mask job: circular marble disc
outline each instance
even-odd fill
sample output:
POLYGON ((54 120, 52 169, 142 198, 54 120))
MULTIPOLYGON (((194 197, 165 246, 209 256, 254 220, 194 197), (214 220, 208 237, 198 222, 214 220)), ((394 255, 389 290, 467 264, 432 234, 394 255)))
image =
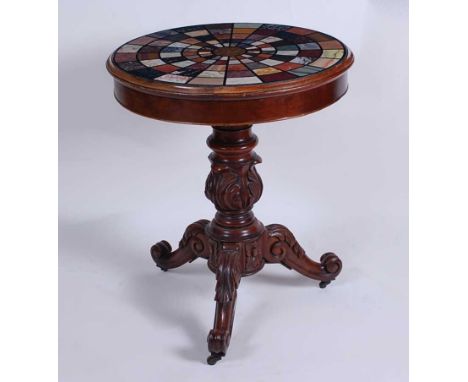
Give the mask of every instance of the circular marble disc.
POLYGON ((338 40, 323 33, 298 27, 272 24, 238 23, 198 25, 166 30, 149 34, 135 39, 124 44, 113 53, 112 60, 117 67, 131 75, 143 79, 172 84, 184 84, 188 86, 216 86, 251 85, 291 80, 317 74, 333 67, 347 56, 347 47, 338 40))

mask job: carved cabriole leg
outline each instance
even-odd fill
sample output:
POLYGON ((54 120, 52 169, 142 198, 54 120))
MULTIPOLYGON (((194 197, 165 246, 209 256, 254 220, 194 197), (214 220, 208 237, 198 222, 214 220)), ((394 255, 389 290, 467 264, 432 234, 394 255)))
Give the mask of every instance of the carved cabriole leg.
POLYGON ((206 227, 210 221, 207 220, 200 220, 188 226, 179 244, 179 248, 172 253, 170 244, 166 241, 162 241, 157 243, 151 247, 151 255, 157 266, 166 272, 169 269, 178 267, 199 257, 208 259, 212 251, 212 244, 209 240, 205 232, 206 227))
POLYGON ((254 166, 262 160, 253 150, 257 142, 257 137, 251 132, 251 126, 242 126, 234 128, 216 126, 206 142, 213 151, 209 157, 211 164, 211 171, 206 181, 205 194, 214 204, 217 210, 216 216, 206 229, 209 239, 216 243, 216 248, 208 261, 209 268, 216 273, 216 307, 214 325, 208 336, 208 345, 211 355, 207 360, 209 364, 214 364, 225 355, 230 341, 233 323, 237 289, 241 276, 252 274, 259 271, 264 265, 263 252, 266 232, 263 224, 256 219, 252 211, 253 204, 258 201, 262 193, 263 184, 254 166))
POLYGON ((292 233, 284 226, 277 224, 267 225, 268 237, 268 250, 265 250, 264 259, 269 263, 281 263, 289 269, 293 269, 302 274, 310 278, 321 281, 320 286, 322 288, 326 287, 341 272, 342 266, 341 260, 334 254, 330 252, 321 256, 319 264, 307 257, 304 250, 299 244, 292 233))
POLYGON ((208 336, 208 347, 211 354, 206 361, 210 364, 213 365, 225 355, 230 342, 232 332, 237 294, 237 290, 241 277, 241 266, 242 260, 239 245, 234 243, 225 243, 219 251, 218 256, 218 268, 216 274, 216 291, 215 296, 216 306, 214 323, 213 327, 208 336))

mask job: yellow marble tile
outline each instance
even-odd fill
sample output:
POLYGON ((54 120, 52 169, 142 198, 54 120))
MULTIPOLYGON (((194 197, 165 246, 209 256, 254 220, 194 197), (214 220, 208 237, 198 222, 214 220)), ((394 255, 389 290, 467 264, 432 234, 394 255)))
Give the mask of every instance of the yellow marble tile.
POLYGON ((280 72, 281 71, 271 67, 266 67, 268 68, 262 68, 256 69, 254 70, 255 74, 259 75, 263 75, 272 74, 280 72))
POLYGON ((321 57, 322 58, 334 58, 338 59, 344 56, 344 50, 340 49, 332 49, 330 50, 323 50, 321 57))
POLYGON ((309 66, 324 68, 327 68, 334 64, 339 60, 337 59, 324 58, 320 58, 315 61, 312 62, 309 66))

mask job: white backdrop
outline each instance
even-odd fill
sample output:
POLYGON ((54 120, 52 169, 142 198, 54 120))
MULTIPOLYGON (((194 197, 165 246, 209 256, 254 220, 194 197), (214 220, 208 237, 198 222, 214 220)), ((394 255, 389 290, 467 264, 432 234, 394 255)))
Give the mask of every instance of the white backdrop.
POLYGON ((60 382, 220 380, 270 381, 301 380, 406 382, 407 378, 407 245, 407 161, 408 81, 407 7, 405 1, 366 0, 276 1, 224 2, 214 1, 60 1, 59 108, 59 193, 60 227, 59 310, 60 382), (163 238, 176 246, 186 226, 197 219, 213 217, 214 207, 203 195, 204 183, 209 170, 205 140, 210 131, 209 127, 165 123, 140 117, 120 107, 112 96, 112 80, 105 70, 104 62, 113 49, 132 38, 166 28, 202 23, 235 21, 283 23, 323 31, 344 41, 355 53, 355 63, 349 74, 350 89, 344 98, 331 107, 306 117, 254 126, 260 141, 256 151, 264 160, 257 168, 264 182, 264 193, 254 212, 265 224, 280 223, 289 227, 311 258, 317 260, 323 252, 334 251, 343 259, 344 269, 339 278, 323 291, 317 283, 278 265, 266 266, 261 273, 241 280, 233 336, 228 355, 213 368, 205 364, 207 353, 206 337, 213 321, 215 279, 202 259, 167 273, 156 270, 149 255, 149 246, 163 238))

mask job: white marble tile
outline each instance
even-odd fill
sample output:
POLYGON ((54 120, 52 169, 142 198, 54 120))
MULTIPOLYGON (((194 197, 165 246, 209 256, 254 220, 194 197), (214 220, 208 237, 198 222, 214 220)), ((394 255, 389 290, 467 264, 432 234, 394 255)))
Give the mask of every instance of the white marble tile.
POLYGON ((270 43, 271 42, 281 41, 283 39, 276 37, 272 36, 268 36, 270 37, 267 37, 261 40, 264 42, 270 43))
POLYGON ((202 77, 217 78, 224 78, 225 74, 225 72, 224 71, 210 70, 206 70, 204 71, 198 75, 198 77, 202 77))
POLYGON ((174 43, 169 45, 169 47, 179 47, 184 48, 189 46, 191 45, 184 43, 180 42, 176 42, 174 43))
POLYGON ((166 64, 167 63, 160 59, 153 59, 151 60, 142 60, 141 63, 146 66, 148 67, 152 67, 166 64))
POLYGON ((251 84, 262 83, 262 81, 257 77, 239 77, 237 78, 227 78, 226 81, 226 85, 232 85, 251 84))
POLYGON ((295 63, 306 65, 313 61, 311 59, 307 57, 295 57, 295 58, 290 61, 290 62, 295 63))
POLYGON ((162 76, 155 79, 161 81, 175 83, 186 83, 192 77, 183 76, 172 74, 166 74, 162 76))
POLYGON ((302 50, 312 50, 321 49, 319 45, 316 43, 307 43, 303 44, 298 44, 298 47, 302 50))
POLYGON ((278 52, 274 54, 276 55, 291 56, 296 56, 298 53, 298 51, 296 50, 293 50, 289 51, 278 51, 278 52))
POLYGON ((262 60, 261 63, 262 63, 269 66, 273 66, 278 65, 283 63, 283 61, 281 61, 270 59, 265 59, 267 60, 262 60))
POLYGON ((184 61, 172 63, 171 64, 175 66, 182 67, 186 67, 194 64, 194 62, 192 61, 186 60, 184 61))
POLYGON ((133 53, 138 51, 138 50, 143 47, 141 45, 137 45, 127 44, 118 49, 118 53, 133 53))
POLYGON ((178 57, 182 56, 181 55, 181 52, 161 52, 161 55, 160 53, 161 58, 178 57))

